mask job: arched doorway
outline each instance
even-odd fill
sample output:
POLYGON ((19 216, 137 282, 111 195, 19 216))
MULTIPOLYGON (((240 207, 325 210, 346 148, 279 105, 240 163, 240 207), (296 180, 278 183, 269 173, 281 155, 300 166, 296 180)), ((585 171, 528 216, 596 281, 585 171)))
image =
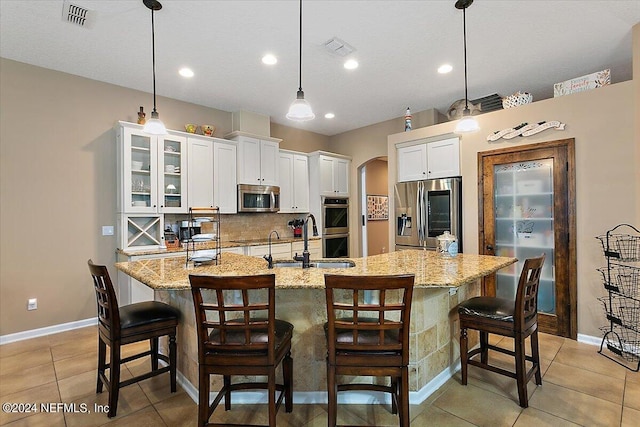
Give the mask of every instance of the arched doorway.
POLYGON ((369 256, 389 252, 388 201, 388 158, 384 156, 371 159, 361 165, 358 169, 358 204, 360 209, 359 248, 361 256, 369 256), (385 219, 383 212, 386 199, 387 214, 385 219))

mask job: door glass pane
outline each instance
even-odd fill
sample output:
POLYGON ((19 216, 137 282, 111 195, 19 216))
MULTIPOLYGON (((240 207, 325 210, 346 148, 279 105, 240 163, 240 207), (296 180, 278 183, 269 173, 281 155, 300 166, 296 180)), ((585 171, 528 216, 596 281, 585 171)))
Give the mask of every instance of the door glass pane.
POLYGON ((151 140, 148 136, 136 135, 131 135, 131 181, 132 185, 131 192, 131 198, 132 206, 141 207, 147 207, 151 206, 151 185, 152 173, 155 173, 150 169, 153 167, 151 157, 151 140))
POLYGON ((451 231, 451 207, 450 197, 451 192, 447 189, 442 191, 428 191, 428 233, 429 237, 436 237, 442 234, 446 231, 451 231))
POLYGON ((181 168, 182 150, 182 145, 180 141, 176 141, 169 139, 165 139, 162 153, 164 170, 163 173, 164 206, 168 208, 182 208, 182 195, 183 191, 182 186, 182 172, 181 168))
POLYGON ((503 269, 497 274, 496 295, 500 297, 514 299, 520 273, 526 258, 534 257, 546 253, 546 258, 540 281, 538 308, 540 312, 555 314, 554 242, 553 159, 545 159, 528 162, 519 162, 494 166, 495 185, 494 189, 495 215, 495 255, 517 257, 520 261, 508 269, 503 269))

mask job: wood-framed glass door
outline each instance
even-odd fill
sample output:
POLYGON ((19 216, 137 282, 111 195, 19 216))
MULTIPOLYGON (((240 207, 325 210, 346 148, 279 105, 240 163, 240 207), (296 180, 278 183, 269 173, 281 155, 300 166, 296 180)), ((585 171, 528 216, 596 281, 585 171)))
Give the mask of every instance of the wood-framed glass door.
POLYGON ((540 282, 538 307, 540 331, 575 339, 577 335, 575 186, 574 148, 574 138, 535 144, 516 146, 478 153, 479 233, 479 252, 487 255, 510 256, 518 258, 518 263, 484 279, 482 290, 484 295, 514 299, 520 272, 525 259, 545 253, 546 259, 540 282))

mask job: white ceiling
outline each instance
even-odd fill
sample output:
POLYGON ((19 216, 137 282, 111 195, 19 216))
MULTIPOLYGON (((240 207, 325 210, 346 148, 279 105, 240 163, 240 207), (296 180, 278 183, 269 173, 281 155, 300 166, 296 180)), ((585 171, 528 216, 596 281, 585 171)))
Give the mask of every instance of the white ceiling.
MULTIPOLYGON (((328 135, 332 135, 403 115, 407 105, 415 112, 435 107, 444 114, 453 102, 464 97, 462 12, 454 7, 455 0, 390 1, 304 0, 303 89, 316 114, 316 120, 303 123, 289 122, 284 116, 298 89, 298 0, 227 1, 161 0, 163 9, 155 14, 158 95, 228 111, 247 110, 271 116, 272 121, 328 135), (338 37, 357 49, 351 56, 360 62, 360 68, 350 71, 343 69, 344 58, 330 54, 322 46, 333 37, 338 37), (278 57, 278 63, 270 68, 261 63, 261 57, 269 51, 278 57), (183 66, 191 66, 196 76, 186 80, 176 73, 183 66), (455 68, 449 75, 438 75, 436 68, 447 61, 455 68), (337 115, 332 121, 323 117, 329 110, 337 115)), ((553 97, 553 83, 610 68, 613 83, 631 79, 632 44, 631 27, 640 21, 640 0, 573 1, 523 0, 476 0, 467 11, 468 67, 469 99, 497 93, 502 96, 526 90, 537 100, 553 97)), ((2 57, 151 93, 151 13, 140 0, 70 0, 75 4, 94 11, 95 22, 92 28, 77 27, 62 20, 63 0, 0 0, 0 53, 2 57)), ((152 110, 152 98, 144 109, 152 110)), ((162 102, 157 105, 162 119, 162 102)))

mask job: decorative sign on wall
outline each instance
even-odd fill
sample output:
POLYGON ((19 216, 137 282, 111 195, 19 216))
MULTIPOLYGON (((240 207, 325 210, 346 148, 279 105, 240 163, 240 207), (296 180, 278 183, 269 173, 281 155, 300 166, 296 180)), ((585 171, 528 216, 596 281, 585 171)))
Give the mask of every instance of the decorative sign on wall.
POLYGON ((525 137, 533 135, 543 131, 547 129, 554 128, 558 130, 564 130, 565 124, 558 121, 553 121, 547 122, 544 121, 532 124, 522 123, 517 126, 497 131, 487 137, 487 141, 494 142, 502 138, 508 140, 520 136, 525 137))
POLYGON ((367 220, 371 221, 376 220, 388 220, 388 196, 368 195, 367 198, 367 220))
POLYGON ((606 69, 601 71, 554 84, 554 97, 556 97, 598 88, 611 83, 610 69, 606 69))

